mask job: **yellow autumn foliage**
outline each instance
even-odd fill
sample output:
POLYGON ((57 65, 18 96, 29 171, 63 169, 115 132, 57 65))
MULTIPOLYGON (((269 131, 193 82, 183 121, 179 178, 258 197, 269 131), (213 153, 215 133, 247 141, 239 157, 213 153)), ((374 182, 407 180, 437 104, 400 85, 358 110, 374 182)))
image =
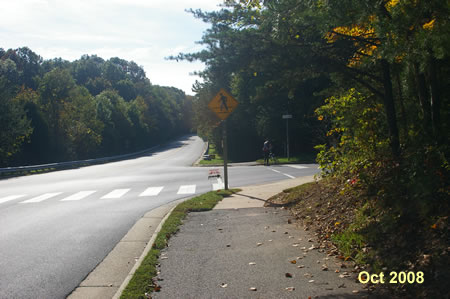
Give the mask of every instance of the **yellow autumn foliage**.
POLYGON ((386 5, 385 4, 387 10, 389 11, 398 4, 400 0, 391 0, 387 2, 386 5))
POLYGON ((435 20, 436 19, 432 19, 431 21, 426 23, 423 25, 422 26, 423 29, 428 30, 432 30, 434 26, 435 20))
POLYGON ((362 45, 356 38, 360 38, 364 39, 369 38, 375 38, 376 36, 375 31, 373 27, 369 25, 363 25, 356 24, 349 26, 340 26, 335 28, 324 37, 328 43, 332 43, 336 42, 339 38, 343 36, 348 37, 354 37, 355 39, 354 43, 358 48, 357 52, 353 56, 348 62, 348 67, 355 67, 360 63, 362 56, 372 56, 378 47, 374 44, 366 44, 362 45))

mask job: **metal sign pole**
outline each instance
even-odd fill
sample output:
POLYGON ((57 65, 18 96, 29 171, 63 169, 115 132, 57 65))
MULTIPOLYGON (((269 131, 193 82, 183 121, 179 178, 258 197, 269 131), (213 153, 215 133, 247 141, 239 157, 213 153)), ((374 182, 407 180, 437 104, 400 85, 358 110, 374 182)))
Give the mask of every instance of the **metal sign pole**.
POLYGON ((289 120, 290 119, 286 118, 286 125, 287 131, 286 129, 287 139, 287 158, 289 162, 290 159, 289 143, 289 129, 288 124, 289 120))
POLYGON ((228 178, 227 159, 227 135, 226 120, 224 120, 223 123, 223 149, 224 167, 224 186, 225 190, 228 190, 228 178))

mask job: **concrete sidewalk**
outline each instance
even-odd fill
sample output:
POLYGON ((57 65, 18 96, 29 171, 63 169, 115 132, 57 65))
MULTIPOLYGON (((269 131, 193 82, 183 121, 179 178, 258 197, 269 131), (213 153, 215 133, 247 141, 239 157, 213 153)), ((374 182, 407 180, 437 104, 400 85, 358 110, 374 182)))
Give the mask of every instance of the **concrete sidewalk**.
POLYGON ((367 296, 360 283, 356 282, 351 269, 342 268, 342 261, 326 254, 324 250, 317 249, 318 244, 312 233, 288 222, 291 217, 288 210, 264 207, 265 200, 285 189, 304 183, 313 181, 313 177, 302 177, 280 182, 256 186, 243 187, 241 192, 223 200, 212 211, 199 213, 190 213, 179 232, 170 239, 168 248, 161 253, 158 281, 161 290, 152 294, 152 298, 316 298, 358 298, 367 296))

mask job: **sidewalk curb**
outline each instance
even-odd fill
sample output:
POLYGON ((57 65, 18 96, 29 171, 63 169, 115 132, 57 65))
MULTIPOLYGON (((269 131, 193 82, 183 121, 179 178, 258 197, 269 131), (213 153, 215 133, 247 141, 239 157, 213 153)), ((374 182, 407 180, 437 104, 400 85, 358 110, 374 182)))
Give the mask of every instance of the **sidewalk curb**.
POLYGON ((140 265, 151 249, 156 238, 164 223, 178 205, 183 202, 192 198, 192 196, 190 196, 167 203, 147 212, 140 218, 136 222, 125 235, 105 257, 80 283, 67 297, 71 299, 85 299, 89 298, 96 299, 103 298, 107 299, 112 298, 120 298, 123 291, 140 265), (146 232, 152 236, 144 241, 145 229, 149 228, 147 221, 158 223, 154 231, 146 232), (128 264, 134 263, 130 271, 126 272, 126 267, 128 261, 128 264), (139 247, 145 244, 144 250, 140 251, 139 247), (138 252, 135 251, 138 247, 138 252))
POLYGON ((112 299, 119 299, 122 293, 130 281, 136 271, 140 266, 147 255, 153 246, 156 238, 162 227, 175 208, 182 202, 190 198, 185 198, 180 200, 175 201, 167 205, 174 205, 170 210, 164 217, 159 224, 155 230, 152 236, 141 255, 121 285, 112 299))

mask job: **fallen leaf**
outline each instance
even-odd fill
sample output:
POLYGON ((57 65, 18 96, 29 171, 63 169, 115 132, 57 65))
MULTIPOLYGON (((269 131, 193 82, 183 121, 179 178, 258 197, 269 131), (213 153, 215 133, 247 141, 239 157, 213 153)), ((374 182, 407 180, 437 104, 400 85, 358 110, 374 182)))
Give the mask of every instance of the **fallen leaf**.
POLYGON ((288 219, 288 224, 291 224, 292 222, 292 220, 290 219, 288 219))
POLYGON ((288 278, 292 278, 293 277, 291 273, 287 273, 284 275, 288 278))
POLYGON ((323 266, 322 264, 322 271, 328 271, 328 266, 324 264, 323 266))
POLYGON ((295 264, 298 262, 296 260, 292 260, 291 262, 290 260, 290 263, 295 264))
POLYGON ((156 292, 160 292, 161 291, 161 287, 159 286, 155 286, 154 291, 156 292))

